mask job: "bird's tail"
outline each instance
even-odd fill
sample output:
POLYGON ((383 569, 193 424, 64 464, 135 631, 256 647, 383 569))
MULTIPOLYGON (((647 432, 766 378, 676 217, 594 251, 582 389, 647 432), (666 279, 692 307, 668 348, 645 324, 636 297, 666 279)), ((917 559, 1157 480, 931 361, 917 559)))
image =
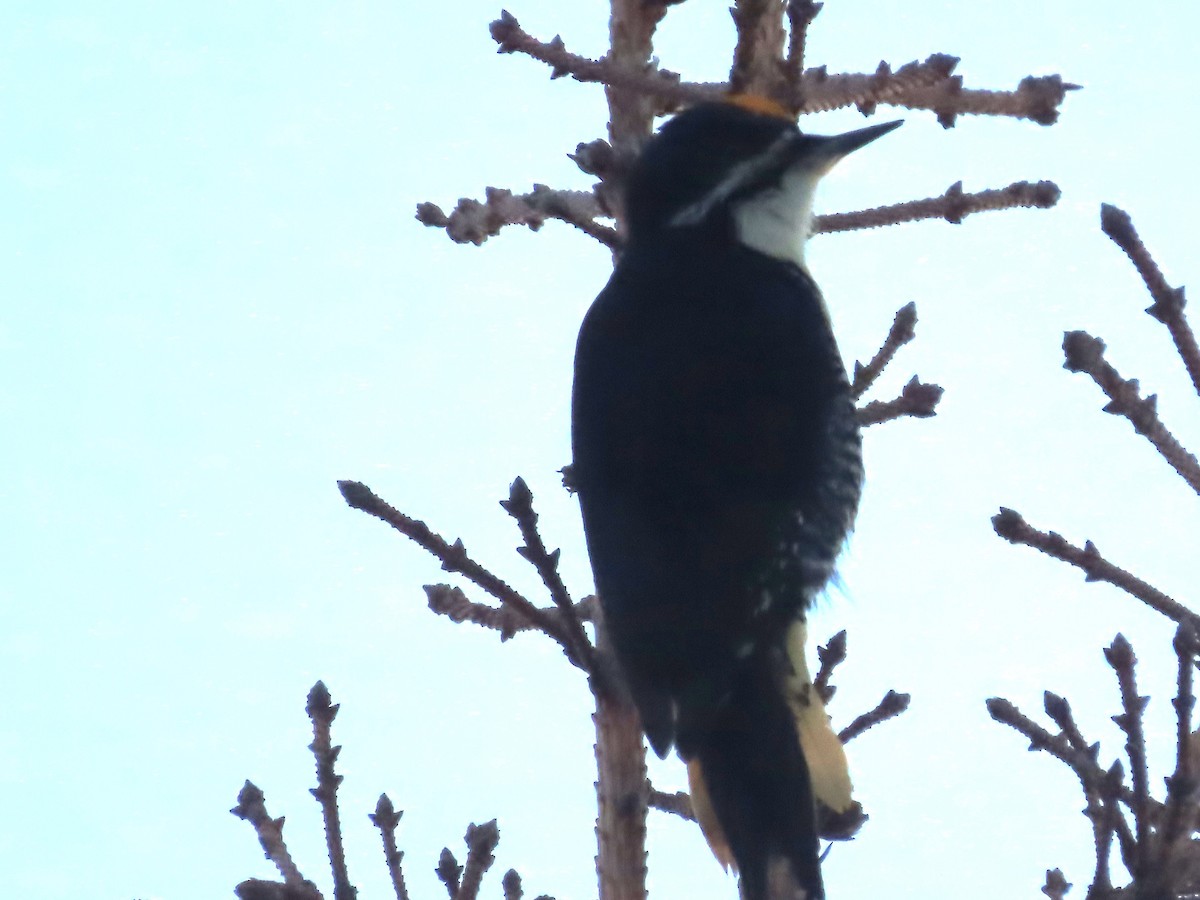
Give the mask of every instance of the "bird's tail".
POLYGON ((849 777, 844 752, 812 687, 804 655, 805 629, 802 620, 793 626, 787 640, 787 664, 764 655, 748 661, 736 677, 732 694, 707 734, 695 741, 696 753, 687 763, 693 806, 708 843, 720 864, 739 873, 742 900, 776 900, 796 898, 818 900, 824 896, 819 866, 815 798, 839 813, 851 806, 849 777))

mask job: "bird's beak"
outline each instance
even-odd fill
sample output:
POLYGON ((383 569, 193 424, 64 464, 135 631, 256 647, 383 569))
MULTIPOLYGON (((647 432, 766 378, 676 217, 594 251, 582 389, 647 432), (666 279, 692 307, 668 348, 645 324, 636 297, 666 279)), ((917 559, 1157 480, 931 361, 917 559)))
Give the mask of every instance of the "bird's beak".
POLYGON ((853 151, 857 150, 903 124, 903 119, 890 122, 873 125, 838 135, 828 136, 808 136, 819 141, 820 153, 827 160, 825 168, 830 168, 838 161, 853 151))

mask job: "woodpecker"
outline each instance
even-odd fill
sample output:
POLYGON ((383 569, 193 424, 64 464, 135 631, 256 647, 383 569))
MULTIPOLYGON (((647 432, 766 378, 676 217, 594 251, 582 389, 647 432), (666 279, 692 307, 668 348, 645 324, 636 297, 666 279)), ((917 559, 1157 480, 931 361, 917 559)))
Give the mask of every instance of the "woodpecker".
POLYGON ((901 124, 895 121, 834 136, 805 135, 787 114, 764 100, 741 99, 697 105, 672 118, 649 140, 629 175, 625 199, 627 238, 610 280, 584 317, 576 349, 572 409, 573 475, 605 625, 651 746, 661 758, 673 747, 687 764, 696 814, 717 860, 737 871, 742 900, 823 899, 814 798, 841 812, 852 803, 844 752, 815 693, 804 656, 806 611, 826 585, 855 518, 863 478, 861 439, 849 382, 821 293, 804 263, 816 185, 838 160, 901 124))

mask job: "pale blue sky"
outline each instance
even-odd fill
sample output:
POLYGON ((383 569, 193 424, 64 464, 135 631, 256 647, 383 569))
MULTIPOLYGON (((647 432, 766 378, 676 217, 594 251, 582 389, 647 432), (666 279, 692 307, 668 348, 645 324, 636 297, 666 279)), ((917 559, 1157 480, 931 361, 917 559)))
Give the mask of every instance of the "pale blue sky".
MULTIPOLYGON (((481 249, 457 246, 412 220, 414 203, 481 195, 485 185, 587 187, 564 153, 604 132, 602 93, 493 50, 494 4, 42 2, 8 1, 0 10, 0 460, 1 670, 9 704, 0 731, 0 860, 6 895, 36 900, 222 897, 243 877, 272 877, 248 825, 227 814, 245 777, 261 785, 305 874, 329 888, 303 699, 318 677, 344 706, 336 725, 351 876, 366 899, 390 896, 376 833, 365 817, 383 790, 406 812, 400 835, 414 897, 439 896, 432 869, 443 844, 458 850, 467 822, 500 818, 497 873, 518 867, 532 896, 593 897, 592 738, 585 684, 546 641, 523 635, 509 644, 427 613, 420 585, 446 576, 417 549, 342 503, 334 480, 359 478, 536 596, 538 580, 512 551, 519 536, 496 502, 524 475, 576 596, 591 590, 576 507, 555 473, 567 461, 570 360, 579 319, 608 274, 608 253, 562 224, 508 231, 481 249)), ((1012 88, 1024 74, 1058 72, 1087 88, 1069 97, 1059 126, 969 118, 945 132, 926 114, 880 110, 908 124, 835 172, 817 203, 826 212, 934 195, 961 178, 967 191, 1050 177, 1065 191, 1060 207, 816 239, 810 253, 848 360, 869 358, 901 304, 918 302, 918 333, 874 394, 887 399, 913 372, 948 389, 938 419, 872 428, 867 437, 869 488, 843 580, 812 626, 819 639, 847 626, 851 650, 832 712, 840 725, 892 688, 914 693, 911 713, 851 745, 857 785, 872 819, 854 845, 835 847, 825 870, 833 898, 917 890, 929 898, 1034 896, 1047 866, 1062 865, 1081 891, 1090 874, 1091 840, 1074 777, 986 718, 982 700, 997 693, 1036 713, 1046 687, 1068 696, 1108 762, 1119 750, 1112 679, 1099 651, 1122 629, 1140 654, 1159 789, 1172 748, 1170 626, 1109 589, 993 537, 988 519, 1001 503, 1104 552, 1183 600, 1196 579, 1197 501, 1124 421, 1102 414, 1098 389, 1061 369, 1061 332, 1085 327, 1109 341, 1111 362, 1160 396, 1161 414, 1190 447, 1200 446, 1195 399, 1130 265, 1097 229, 1101 200, 1127 207, 1174 284, 1194 282, 1195 117, 1180 104, 1191 76, 1198 7, 1180 0, 1137 7, 1106 0, 982 4, 830 0, 812 31, 809 60, 838 72, 954 52, 969 87, 1012 88)), ((734 898, 694 828, 658 815, 651 821, 651 889, 657 897, 734 898)), ((725 4, 693 0, 671 12, 658 47, 663 64, 700 80, 723 76, 732 32, 725 4)), ((530 31, 592 56, 604 52, 606 5, 529 1, 508 7, 530 31)), ((848 110, 804 123, 818 132, 854 128, 862 117, 848 110)), ((682 787, 681 768, 655 765, 660 787, 682 787)))

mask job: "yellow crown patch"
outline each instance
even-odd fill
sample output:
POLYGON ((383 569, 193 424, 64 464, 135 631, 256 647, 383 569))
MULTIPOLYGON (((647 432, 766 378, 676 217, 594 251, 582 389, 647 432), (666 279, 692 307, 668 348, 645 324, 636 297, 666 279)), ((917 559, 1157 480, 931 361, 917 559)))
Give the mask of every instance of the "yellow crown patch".
POLYGON ((775 100, 761 95, 746 93, 727 94, 723 101, 740 107, 754 113, 795 121, 797 117, 780 103, 775 100))

